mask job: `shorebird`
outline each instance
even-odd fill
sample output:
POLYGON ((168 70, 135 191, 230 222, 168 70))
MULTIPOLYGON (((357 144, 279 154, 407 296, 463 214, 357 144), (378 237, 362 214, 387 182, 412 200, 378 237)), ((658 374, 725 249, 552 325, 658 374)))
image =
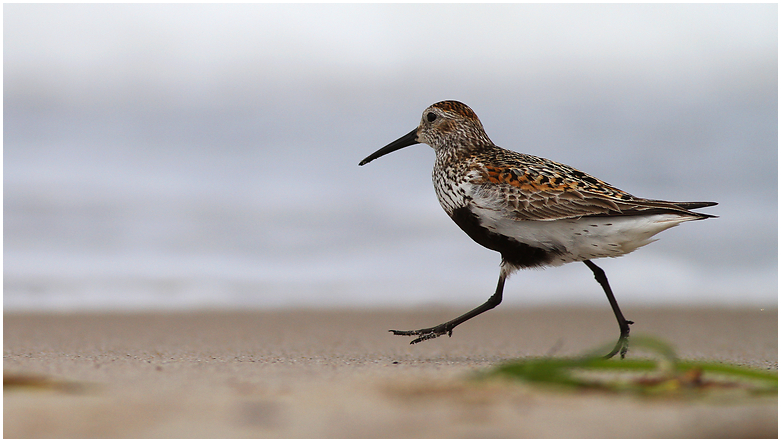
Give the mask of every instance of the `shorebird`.
POLYGON ((425 143, 433 148, 436 156, 432 177, 437 197, 442 207, 457 225, 477 243, 501 254, 499 280, 494 294, 483 304, 456 318, 433 327, 414 330, 389 330, 395 335, 416 336, 411 345, 446 334, 450 337, 456 326, 501 304, 506 278, 518 269, 561 265, 581 261, 590 269, 606 295, 618 322, 620 334, 617 344, 604 358, 626 355, 631 321, 624 318, 603 270, 590 260, 624 255, 655 240, 653 236, 685 221, 705 219, 715 216, 690 211, 699 208, 713 206, 717 202, 676 202, 639 198, 574 168, 547 159, 500 148, 490 140, 475 112, 459 101, 440 101, 424 110, 419 127, 361 160, 360 167, 389 153, 414 144, 425 143))

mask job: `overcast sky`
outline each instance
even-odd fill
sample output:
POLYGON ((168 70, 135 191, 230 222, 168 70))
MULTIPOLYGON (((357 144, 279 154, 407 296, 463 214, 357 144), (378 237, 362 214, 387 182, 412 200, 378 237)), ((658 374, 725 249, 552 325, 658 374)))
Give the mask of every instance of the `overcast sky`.
MULTIPOLYGON (((136 269, 135 278, 158 278, 167 271, 184 278, 188 257, 204 255, 191 272, 201 275, 239 259, 249 274, 275 275, 320 275, 358 298, 368 282, 380 277, 388 292, 414 293, 419 302, 448 302, 448 283, 489 293, 494 285, 499 258, 475 245, 449 221, 437 203, 429 180, 434 157, 427 146, 410 147, 359 169, 358 160, 414 128, 425 106, 444 99, 457 99, 473 106, 491 137, 499 146, 568 163, 641 197, 677 200, 716 200, 719 219, 687 224, 659 236, 663 240, 617 262, 609 276, 650 300, 651 287, 661 287, 673 296, 696 291, 748 298, 771 300, 777 290, 777 4, 672 5, 392 4, 302 5, 8 4, 4 6, 4 150, 6 291, 52 275, 80 274, 89 279, 96 262, 105 269, 136 269), (223 227, 239 219, 247 221, 233 233, 223 227), (200 219, 196 207, 207 207, 211 222, 200 219), (41 256, 49 256, 53 268, 36 264, 41 256), (74 257, 65 268, 59 254, 74 257)), ((570 272, 549 275, 532 271, 512 278, 537 287, 549 281, 551 291, 578 293, 581 281, 566 285, 570 272)), ((483 292, 462 302, 476 304, 483 292)))
POLYGON ((524 88, 524 82, 554 75, 604 82, 635 75, 638 82, 651 82, 661 88, 694 88, 690 93, 705 92, 727 77, 768 62, 767 54, 778 46, 776 5, 436 5, 245 5, 40 5, 6 4, 5 54, 6 95, 31 93, 79 104, 113 104, 137 101, 140 88, 188 103, 221 100, 224 93, 251 100, 268 91, 305 93, 324 89, 346 92, 359 86, 419 93, 440 84, 473 82, 471 89, 515 94, 524 88))

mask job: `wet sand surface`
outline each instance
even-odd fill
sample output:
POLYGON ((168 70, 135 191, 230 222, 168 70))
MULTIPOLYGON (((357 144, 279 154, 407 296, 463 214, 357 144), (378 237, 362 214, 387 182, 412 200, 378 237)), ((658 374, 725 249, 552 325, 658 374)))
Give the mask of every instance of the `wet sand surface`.
MULTIPOLYGON (((512 358, 549 355, 572 356, 616 340, 618 329, 610 310, 578 308, 498 308, 459 326, 453 335, 411 346, 408 337, 393 336, 386 330, 429 327, 461 314, 461 310, 427 309, 421 311, 301 310, 222 312, 108 314, 4 314, 4 372, 7 379, 18 381, 30 376, 46 377, 27 386, 4 388, 4 436, 10 438, 201 438, 233 437, 284 438, 547 438, 598 437, 647 438, 778 437, 777 397, 724 397, 717 400, 650 399, 607 393, 552 391, 509 381, 474 382, 469 376, 512 358)), ((681 358, 722 361, 778 371, 778 318, 776 309, 642 308, 625 307, 624 313, 635 322, 632 333, 651 335, 670 341, 681 358)), ((648 357, 630 350, 629 357, 648 357)))

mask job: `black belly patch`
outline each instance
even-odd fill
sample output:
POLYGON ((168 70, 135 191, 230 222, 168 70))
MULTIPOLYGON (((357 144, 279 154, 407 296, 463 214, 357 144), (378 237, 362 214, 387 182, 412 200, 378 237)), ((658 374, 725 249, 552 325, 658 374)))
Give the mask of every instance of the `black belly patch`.
POLYGON ((553 261, 558 254, 554 251, 548 251, 522 243, 509 237, 491 231, 480 225, 479 218, 465 206, 455 210, 451 216, 454 222, 476 242, 487 248, 501 253, 504 261, 517 267, 535 267, 545 265, 553 261))

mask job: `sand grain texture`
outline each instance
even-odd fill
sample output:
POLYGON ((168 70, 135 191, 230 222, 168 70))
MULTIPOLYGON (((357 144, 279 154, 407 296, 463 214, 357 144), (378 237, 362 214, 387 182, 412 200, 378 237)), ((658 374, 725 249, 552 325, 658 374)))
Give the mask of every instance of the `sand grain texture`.
MULTIPOLYGON (((8 375, 44 375, 51 384, 4 389, 4 436, 10 438, 153 437, 406 438, 505 437, 777 437, 777 398, 740 398, 717 401, 645 400, 619 395, 553 392, 503 381, 477 383, 466 380, 470 374, 515 357, 577 354, 614 339, 617 332, 611 311, 604 309, 524 309, 499 308, 458 327, 452 336, 410 346, 407 338, 390 336, 386 329, 427 326, 441 322, 461 312, 432 309, 424 312, 384 311, 291 311, 115 314, 4 314, 4 372, 8 375)), ((626 309, 625 313, 636 323, 632 331, 655 335, 673 343, 681 357, 717 360, 777 370, 777 310, 749 309, 626 309)))

